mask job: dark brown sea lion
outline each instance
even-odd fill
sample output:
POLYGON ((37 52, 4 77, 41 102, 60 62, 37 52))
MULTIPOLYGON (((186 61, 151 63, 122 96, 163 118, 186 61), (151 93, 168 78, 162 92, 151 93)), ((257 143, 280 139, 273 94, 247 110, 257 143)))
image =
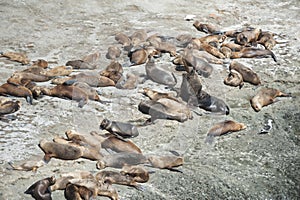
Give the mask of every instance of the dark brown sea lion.
POLYGON ((5 57, 9 59, 10 60, 22 63, 24 65, 28 64, 30 63, 30 59, 28 59, 27 55, 25 53, 11 52, 4 52, 6 53, 1 52, 0 55, 0 57, 5 57))
POLYGON ((210 128, 207 134, 207 137, 205 141, 207 143, 212 143, 214 137, 223 135, 228 133, 233 132, 239 131, 245 129, 246 127, 243 123, 239 123, 231 120, 227 120, 217 123, 210 128))
POLYGON ((173 99, 166 98, 162 98, 154 102, 153 100, 141 101, 138 106, 138 110, 145 114, 148 114, 152 117, 146 121, 145 124, 152 123, 157 119, 165 119, 176 120, 180 122, 183 122, 189 119, 192 119, 192 114, 189 108, 184 103, 172 100, 173 99))
POLYGON ((104 129, 111 133, 112 134, 116 135, 117 137, 126 138, 130 138, 137 137, 139 134, 138 130, 136 126, 129 123, 127 123, 116 121, 112 121, 105 118, 106 119, 103 119, 100 125, 100 129, 104 129))
POLYGON ((113 60, 120 57, 121 53, 121 50, 116 46, 109 46, 106 55, 107 60, 108 59, 113 59, 113 60))
POLYGON ((66 187, 64 192, 64 196, 66 199, 67 200, 88 200, 93 196, 93 192, 84 186, 77 186, 73 184, 69 183, 68 183, 66 187))
POLYGON ((240 58, 264 58, 270 56, 272 57, 275 62, 277 62, 277 59, 274 53, 270 50, 266 49, 262 49, 250 47, 245 47, 241 50, 242 51, 232 52, 231 59, 240 58))
POLYGON ((254 71, 240 63, 236 61, 232 61, 229 67, 229 70, 235 70, 241 74, 244 82, 247 82, 254 85, 258 85, 261 84, 260 78, 259 77, 254 71))
POLYGON ((16 85, 11 84, 7 83, 5 83, 0 86, 0 95, 4 95, 5 96, 9 95, 17 97, 24 97, 28 103, 32 104, 33 96, 32 92, 27 88, 21 85, 16 86, 16 85))
POLYGON ((198 38, 201 43, 203 44, 218 43, 222 43, 227 37, 224 35, 219 34, 215 35, 209 35, 199 38, 198 38))
POLYGON ((107 138, 102 141, 101 144, 101 148, 104 149, 108 150, 109 149, 115 152, 119 153, 123 152, 134 153, 139 153, 141 154, 142 152, 140 148, 130 140, 126 140, 126 141, 117 137, 113 135, 109 136, 107 136, 107 138))
POLYGON ((21 106, 21 102, 19 101, 14 101, 9 98, 4 97, 0 97, 0 117, 4 115, 10 114, 15 112, 19 110, 21 106))
POLYGON ((96 165, 97 169, 103 169, 107 167, 120 168, 121 168, 125 165, 134 165, 143 164, 147 162, 147 158, 143 155, 139 153, 135 153, 121 152, 122 153, 117 153, 104 156, 103 158, 98 161, 96 165))
POLYGON ((7 81, 7 83, 9 83, 17 85, 21 85, 26 81, 31 80, 29 81, 40 82, 45 82, 50 80, 51 78, 47 76, 38 74, 40 75, 24 72, 15 72, 7 81))
POLYGON ((184 160, 183 157, 179 156, 172 155, 160 156, 152 155, 147 157, 151 165, 152 166, 156 168, 163 169, 167 169, 175 171, 177 170, 173 168, 176 167, 183 165, 184 160))
POLYGON ((39 200, 52 200, 51 193, 50 189, 49 191, 49 186, 53 185, 55 183, 56 179, 52 176, 53 177, 50 177, 40 180, 36 182, 27 189, 24 193, 26 194, 30 194, 34 199, 39 200))
POLYGON ((155 62, 153 57, 152 56, 145 66, 146 74, 149 79, 157 83, 158 83, 169 86, 169 87, 173 87, 177 84, 177 80, 174 74, 155 65, 155 62))
POLYGON ((262 29, 256 28, 252 30, 244 31, 242 32, 237 35, 236 40, 237 43, 242 45, 246 45, 254 43, 256 43, 262 31, 260 30, 262 29))
POLYGON ((119 79, 116 85, 116 88, 121 89, 135 89, 137 87, 138 83, 138 76, 133 73, 130 73, 130 72, 126 74, 126 78, 123 76, 119 79))
POLYGON ((205 33, 212 34, 220 32, 220 30, 218 28, 211 24, 201 23, 200 21, 196 20, 193 24, 193 25, 197 30, 205 33))
POLYGON ((263 107, 271 104, 275 102, 275 98, 278 97, 291 97, 291 94, 281 92, 280 90, 272 88, 261 88, 259 91, 250 101, 252 108, 257 112, 261 110, 262 108, 263 107))
POLYGON ((244 84, 242 75, 237 71, 233 69, 231 70, 230 71, 228 75, 224 80, 224 84, 235 87, 239 86, 240 90, 242 88, 244 84))
POLYGON ((210 112, 224 114, 228 115, 230 111, 229 107, 228 106, 223 100, 216 97, 212 96, 203 90, 201 90, 201 92, 197 95, 198 101, 198 106, 203 109, 210 112))
POLYGON ((47 162, 50 161, 51 158, 55 158, 65 160, 75 160, 81 157, 82 157, 83 153, 81 149, 72 145, 62 144, 54 142, 51 142, 44 139, 42 139, 39 143, 39 147, 42 149, 45 154, 44 156, 44 160, 47 162))
POLYGON ((215 47, 210 45, 211 44, 205 43, 201 43, 201 48, 207 52, 218 58, 223 59, 225 58, 225 55, 222 53, 221 53, 219 49, 215 47))

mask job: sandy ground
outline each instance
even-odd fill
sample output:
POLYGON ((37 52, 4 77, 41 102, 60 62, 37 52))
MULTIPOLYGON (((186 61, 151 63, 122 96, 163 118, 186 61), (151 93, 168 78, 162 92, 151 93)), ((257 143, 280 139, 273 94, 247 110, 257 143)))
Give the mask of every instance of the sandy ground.
MULTIPOLYGON (((223 85, 223 80, 227 74, 228 66, 214 65, 214 73, 208 78, 202 78, 204 89, 211 94, 223 99, 232 110, 229 116, 208 114, 201 110, 197 110, 202 116, 194 115, 194 119, 181 123, 175 121, 159 120, 153 125, 139 128, 140 135, 132 140, 146 153, 159 153, 174 150, 185 156, 185 164, 181 167, 182 173, 159 170, 152 174, 149 182, 143 184, 144 190, 140 191, 123 186, 117 186, 120 199, 300 199, 300 127, 299 92, 300 46, 299 42, 300 36, 300 4, 298 0, 284 1, 269 0, 265 1, 245 0, 220 2, 216 0, 208 1, 144 1, 85 1, 58 1, 17 0, 13 1, 0 1, 1 23, 1 51, 18 51, 25 52, 31 60, 42 59, 58 63, 51 66, 64 65, 68 60, 77 59, 99 50, 101 54, 101 66, 97 71, 105 68, 110 62, 105 56, 108 46, 116 43, 113 36, 118 32, 130 34, 139 29, 146 29, 150 34, 155 33, 175 37, 186 32, 200 38, 205 35, 192 27, 193 21, 185 21, 184 17, 189 14, 196 15, 195 19, 215 24, 226 30, 249 25, 276 33, 278 39, 289 43, 276 45, 274 52, 278 58, 278 64, 269 58, 257 59, 238 59, 244 64, 254 69, 260 76, 263 83, 259 88, 246 83, 241 90, 223 85), (261 87, 273 87, 292 94, 294 98, 280 98, 279 102, 264 108, 259 112, 254 112, 248 101, 261 87), (240 132, 217 138, 212 146, 204 143, 207 131, 215 123, 226 119, 230 119, 247 124, 247 129, 240 132), (256 134, 269 119, 273 119, 273 128, 269 134, 261 135, 256 134)), ((34 182, 51 175, 58 176, 66 171, 85 170, 96 172, 95 162, 82 159, 71 161, 52 160, 49 164, 40 168, 36 173, 7 170, 7 161, 19 162, 44 156, 37 144, 41 138, 51 139, 56 135, 63 136, 66 130, 73 129, 85 133, 98 130, 100 120, 105 117, 114 120, 138 123, 149 118, 137 110, 138 103, 146 98, 137 91, 145 86, 164 91, 164 87, 148 80, 133 90, 121 90, 114 88, 100 88, 104 99, 114 102, 106 105, 90 101, 84 108, 78 108, 76 102, 44 96, 29 106, 24 99, 19 99, 22 103, 21 110, 15 114, 16 120, 0 121, 0 141, 1 145, 0 170, 0 199, 30 199, 23 192, 34 182)), ((0 80, 3 84, 14 71, 25 69, 26 66, 1 58, 0 63, 1 70, 0 80)), ((130 72, 145 74, 144 65, 125 68, 125 73, 130 72)), ((170 64, 169 69, 173 71, 178 78, 177 89, 180 85, 182 72, 176 72, 174 66, 170 64)), ((52 195, 53 199, 63 199, 63 191, 55 191, 52 195)), ((128 62, 128 58, 124 54, 119 60, 120 64, 128 62)), ((171 61, 170 56, 164 56, 161 61, 171 61)), ((96 199, 106 199, 104 196, 96 199)))

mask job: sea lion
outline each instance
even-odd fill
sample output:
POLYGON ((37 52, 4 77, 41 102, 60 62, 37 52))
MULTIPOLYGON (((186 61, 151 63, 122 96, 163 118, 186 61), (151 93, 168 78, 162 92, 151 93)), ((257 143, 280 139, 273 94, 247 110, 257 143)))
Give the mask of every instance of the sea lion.
POLYGON ((112 61, 106 68, 106 69, 100 72, 100 75, 103 76, 107 77, 112 80, 113 80, 115 84, 117 83, 122 76, 123 71, 123 67, 122 66, 119 62, 115 61, 112 61))
POLYGON ((41 75, 45 75, 45 76, 53 78, 53 77, 60 76, 67 76, 71 74, 73 70, 74 69, 70 66, 57 66, 51 69, 47 70, 41 72, 41 75))
POLYGON ((121 33, 117 33, 115 36, 115 40, 119 43, 123 45, 123 47, 129 47, 131 45, 131 41, 129 37, 125 34, 120 32, 121 33))
POLYGON ((197 39, 203 44, 219 43, 221 43, 227 38, 226 36, 221 34, 216 34, 218 35, 208 35, 197 39))
POLYGON ((260 85, 261 83, 259 76, 252 70, 251 69, 236 61, 232 61, 229 67, 229 70, 234 70, 241 74, 244 82, 247 82, 254 85, 260 85))
POLYGON ((38 86, 35 82, 31 81, 25 81, 27 82, 23 83, 23 87, 24 86, 30 90, 32 94, 34 99, 38 99, 41 95, 42 91, 41 93, 41 86, 38 86))
POLYGON ((270 32, 262 32, 259 37, 257 42, 258 44, 262 44, 266 49, 270 50, 274 49, 273 48, 277 43, 275 39, 274 38, 274 34, 270 32))
POLYGON ((232 51, 234 51, 232 52, 241 51, 244 47, 244 46, 234 43, 225 42, 221 44, 221 49, 223 47, 227 47, 228 48, 232 51))
POLYGON ((135 89, 137 87, 138 83, 138 76, 133 73, 130 73, 130 72, 126 74, 126 78, 123 76, 119 79, 116 85, 116 88, 121 89, 135 89))
POLYGON ((220 30, 218 28, 211 24, 201 23, 200 21, 196 20, 193 24, 193 25, 197 30, 208 34, 212 34, 220 32, 220 30))
POLYGON ((34 199, 39 200, 52 200, 51 193, 50 189, 49 191, 49 186, 53 185, 55 183, 56 179, 52 176, 53 177, 50 177, 40 180, 36 182, 27 189, 24 193, 26 194, 30 194, 34 199))
POLYGON ((84 186, 77 186, 73 184, 69 183, 68 183, 66 187, 64 192, 64 196, 66 199, 67 200, 88 200, 93 196, 93 192, 84 186))
POLYGON ((139 153, 135 153, 121 152, 122 153, 117 153, 104 156, 102 159, 98 160, 97 164, 96 165, 97 169, 103 169, 107 167, 120 168, 121 168, 125 165, 134 165, 143 164, 147 162, 147 158, 143 155, 139 153))
POLYGON ((107 51, 106 56, 107 59, 111 59, 113 60, 119 57, 120 57, 121 53, 121 50, 116 46, 110 46, 107 51))
POLYGON ((152 56, 146 64, 145 67, 147 78, 148 78, 154 82, 169 86, 169 87, 173 87, 177 84, 177 80, 174 74, 161 68, 156 66, 155 63, 154 59, 152 56))
POLYGON ((169 42, 157 41, 154 41, 150 42, 150 45, 154 46, 157 51, 164 53, 169 53, 171 57, 176 56, 177 52, 176 54, 176 46, 173 44, 169 42))
POLYGON ((224 114, 228 115, 230 112, 230 110, 228 106, 223 100, 216 97, 212 96, 203 90, 201 90, 201 92, 197 95, 198 101, 198 106, 204 110, 216 113, 224 114))
POLYGON ((63 82, 63 84, 67 85, 71 85, 76 82, 84 82, 91 86, 92 87, 100 87, 115 86, 115 82, 109 78, 106 77, 96 73, 88 72, 83 72, 75 75, 73 75, 63 82))
POLYGON ((93 67, 95 70, 98 67, 99 63, 100 56, 101 56, 100 52, 94 52, 96 53, 92 53, 87 55, 82 58, 83 61, 89 63, 89 65, 93 67))
POLYGON ((145 42, 148 36, 147 35, 146 31, 143 29, 139 29, 141 30, 138 30, 131 34, 129 37, 131 40, 131 42, 132 46, 136 46, 142 43, 143 42, 145 42))
POLYGON ((224 84, 235 87, 239 86, 240 90, 242 88, 244 84, 243 80, 243 76, 237 71, 233 69, 231 69, 228 75, 224 80, 224 84))
POLYGON ((143 48, 139 48, 131 50, 130 51, 128 54, 128 56, 130 59, 131 65, 140 65, 146 63, 148 59, 148 54, 147 50, 146 50, 143 48))
POLYGON ((229 47, 223 46, 224 47, 220 47, 220 51, 225 57, 226 58, 230 58, 232 53, 232 51, 229 47))
POLYGON ((220 50, 219 49, 215 47, 210 45, 211 44, 205 43, 201 43, 201 49, 202 49, 216 57, 221 59, 225 59, 226 58, 224 54, 220 52, 220 50))
POLYGON ((148 156, 149 164, 150 162, 151 166, 156 168, 163 169, 168 169, 172 171, 179 171, 173 168, 176 167, 183 165, 184 160, 183 157, 179 156, 171 155, 162 156, 150 155, 152 156, 148 156))
POLYGON ((48 67, 48 62, 46 60, 42 59, 37 59, 39 60, 33 61, 33 63, 31 67, 39 67, 45 69, 48 67))
POLYGON ((256 28, 252 30, 250 30, 244 31, 240 33, 236 36, 236 42, 241 45, 246 45, 254 43, 256 43, 262 31, 260 30, 262 29, 256 28))
POLYGON ((137 127, 129 123, 120 122, 116 121, 112 121, 105 118, 106 119, 103 119, 100 125, 100 129, 104 129, 106 130, 112 134, 116 135, 117 137, 126 138, 130 138, 137 137, 139 134, 137 127))
POLYGON ((0 117, 4 115, 10 114, 16 112, 20 109, 21 105, 21 102, 19 101, 14 101, 9 98, 4 97, 0 97, 0 117))
POLYGON ((141 101, 138 106, 138 110, 145 114, 148 114, 152 117, 146 121, 144 125, 153 123, 157 119, 165 119, 176 120, 180 122, 183 122, 189 119, 192 119, 192 114, 188 106, 181 102, 175 101, 171 99, 167 98, 162 98, 154 102, 153 100, 141 101))
POLYGON ((275 62, 277 62, 277 59, 275 55, 271 50, 267 49, 262 49, 250 47, 244 47, 241 51, 233 52, 232 53, 230 58, 232 59, 241 58, 264 58, 270 56, 272 57, 275 62))
POLYGON ((22 63, 24 65, 26 65, 30 63, 30 60, 25 53, 13 52, 4 52, 6 53, 1 52, 0 55, 0 57, 5 57, 9 59, 10 60, 22 63))
POLYGON ((83 153, 81 149, 78 147, 72 145, 56 143, 57 142, 51 142, 44 139, 42 139, 39 143, 38 147, 39 146, 45 154, 44 156, 44 160, 47 162, 49 162, 51 158, 55 158, 65 160, 75 160, 81 157, 82 157, 83 153))
POLYGON ((9 162, 7 163, 11 166, 13 170, 24 171, 31 171, 36 172, 38 168, 39 168, 45 165, 45 161, 44 160, 32 161, 34 160, 29 160, 19 165, 15 165, 11 162, 9 162))
POLYGON ((261 110, 262 108, 263 107, 271 104, 275 102, 275 98, 278 97, 291 97, 291 94, 281 92, 280 90, 272 88, 261 88, 256 95, 251 98, 250 102, 253 109, 257 112, 261 110))
POLYGON ((234 132, 242 130, 246 128, 246 125, 242 124, 244 123, 240 123, 230 120, 227 120, 220 122, 213 125, 209 130, 207 134, 207 136, 205 142, 208 143, 212 143, 214 137, 219 136, 232 132, 234 132))
POLYGON ((26 101, 30 104, 32 104, 33 96, 32 92, 27 88, 21 85, 16 86, 16 85, 11 84, 7 83, 5 83, 0 86, 0 95, 4 95, 5 96, 9 95, 18 97, 22 97, 26 98, 26 101))
POLYGON ((149 173, 144 167, 137 165, 124 165, 120 172, 123 175, 128 176, 134 179, 133 180, 133 181, 141 183, 144 183, 148 181, 149 179, 149 173))
POLYGON ((142 92, 140 93, 142 93, 149 97, 151 100, 156 101, 162 98, 167 98, 180 102, 180 100, 175 97, 172 93, 165 93, 156 91, 149 88, 143 88, 142 92))
POLYGON ((29 81, 40 82, 45 82, 50 80, 51 78, 47 76, 39 74, 39 75, 31 73, 23 72, 14 72, 11 77, 7 80, 7 83, 18 85, 22 85, 25 81, 31 80, 29 81))
POLYGON ((123 152, 134 153, 138 153, 142 154, 142 152, 140 148, 135 144, 131 141, 130 140, 126 140, 126 141, 115 136, 116 135, 113 135, 109 136, 101 142, 101 148, 104 149, 108 150, 109 149, 115 152, 119 153, 123 152))
POLYGON ((69 66, 70 66, 74 69, 87 69, 91 70, 96 68, 95 67, 90 65, 89 63, 82 60, 69 60, 71 61, 66 61, 68 62, 64 65, 69 66))
POLYGON ((83 134, 78 132, 74 130, 67 130, 65 133, 65 134, 69 141, 73 141, 71 142, 78 144, 82 146, 84 146, 88 145, 96 149, 100 149, 101 145, 101 141, 102 143, 105 139, 105 137, 104 137, 101 139, 100 140, 98 136, 98 138, 90 134, 83 134))

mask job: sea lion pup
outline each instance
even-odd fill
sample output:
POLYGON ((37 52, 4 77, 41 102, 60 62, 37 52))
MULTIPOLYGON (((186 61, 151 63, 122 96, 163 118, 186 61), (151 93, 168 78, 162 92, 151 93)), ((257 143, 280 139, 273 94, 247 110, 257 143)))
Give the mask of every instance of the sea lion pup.
POLYGON ((9 95, 17 97, 24 97, 28 103, 32 105, 33 95, 31 91, 27 88, 21 85, 16 86, 16 85, 11 84, 7 83, 5 83, 0 86, 0 95, 4 95, 5 96, 9 95))
POLYGON ((131 44, 131 39, 125 34, 121 32, 119 34, 118 32, 115 36, 115 40, 119 43, 122 44, 124 48, 129 47, 131 44))
POLYGON ((181 172, 178 170, 174 169, 174 167, 177 167, 183 165, 184 160, 183 157, 179 156, 172 155, 158 156, 152 155, 147 157, 151 166, 156 168, 163 169, 167 169, 173 171, 177 171, 181 172))
POLYGON ((280 90, 272 88, 261 88, 255 96, 254 95, 250 101, 252 108, 257 112, 261 110, 263 108, 261 107, 267 106, 275 102, 275 98, 278 97, 291 97, 291 94, 281 92, 280 90))
POLYGON ((87 188, 83 186, 77 186, 73 184, 69 183, 68 183, 65 189, 64 193, 64 197, 68 200, 88 200, 93 196, 93 192, 87 188))
POLYGON ((112 60, 119 58, 121 54, 121 50, 116 46, 109 46, 106 54, 106 58, 109 59, 114 59, 112 60))
POLYGON ((252 70, 251 69, 236 61, 233 61, 230 63, 229 70, 234 70, 241 74, 242 76, 243 81, 255 85, 260 85, 261 83, 259 76, 252 70))
POLYGON ((71 85, 76 82, 84 82, 91 86, 92 87, 100 87, 115 86, 115 85, 114 81, 109 78, 102 76, 97 73, 89 72, 81 72, 83 73, 78 73, 80 74, 73 75, 63 82, 63 84, 67 85, 71 85))
POLYGON ((146 63, 148 59, 148 53, 146 49, 142 48, 134 48, 129 51, 128 56, 130 59, 131 64, 132 66, 135 65, 140 65, 146 63))
POLYGON ((71 60, 66 63, 66 66, 72 66, 74 70, 75 69, 89 69, 91 70, 97 68, 98 62, 100 57, 100 53, 99 52, 95 52, 97 53, 90 54, 86 56, 82 59, 76 60, 71 60))
POLYGON ((214 137, 219 136, 232 132, 234 132, 242 130, 246 128, 246 125, 242 124, 244 123, 240 123, 230 120, 227 120, 217 123, 210 128, 207 134, 207 136, 205 142, 206 143, 210 143, 210 145, 213 141, 214 137))
POLYGON ((228 115, 230 112, 230 110, 228 106, 223 100, 216 97, 212 96, 206 92, 202 90, 201 91, 197 96, 198 100, 198 106, 203 109, 210 112, 224 114, 228 115))
POLYGON ((120 122, 116 121, 112 121, 105 118, 106 119, 103 119, 100 125, 100 129, 104 129, 111 133, 112 134, 122 138, 130 138, 137 137, 139 134, 138 130, 136 126, 129 123, 120 122))
POLYGON ((58 85, 52 88, 46 88, 46 87, 41 89, 42 93, 42 94, 55 97, 61 98, 65 98, 73 100, 78 101, 78 107, 82 108, 85 104, 87 104, 89 97, 85 91, 73 85, 58 85))
POLYGON ((133 73, 128 72, 126 75, 126 78, 123 76, 119 79, 116 85, 116 88, 121 89, 135 89, 137 87, 138 83, 138 76, 133 73))
POLYGON ((0 52, 0 57, 5 57, 12 61, 14 61, 22 63, 24 65, 26 65, 30 63, 30 60, 25 53, 13 52, 4 52, 6 53, 0 52))
POLYGON ((193 24, 193 25, 197 30, 205 33, 210 34, 220 33, 220 30, 216 27, 214 25, 210 24, 201 23, 200 21, 196 20, 193 24))
POLYGON ((275 39, 274 38, 274 33, 269 32, 265 32, 265 31, 261 33, 259 37, 257 42, 258 44, 262 44, 266 49, 272 50, 273 48, 277 43, 275 39))
POLYGON ((56 180, 55 184, 51 185, 50 188, 50 189, 52 192, 56 190, 64 190, 71 179, 93 179, 94 177, 92 173, 88 171, 74 171, 72 172, 60 174, 62 175, 58 178, 56 180))
POLYGON ((256 28, 252 30, 244 31, 238 34, 236 38, 236 43, 240 44, 241 45, 248 45, 253 43, 257 43, 257 41, 262 31, 260 30, 262 29, 256 28))
POLYGON ((38 60, 31 62, 33 63, 31 67, 39 67, 45 69, 48 67, 48 62, 46 60, 42 59, 38 59, 38 60))
POLYGON ((143 124, 145 125, 149 124, 154 123, 156 119, 165 119, 176 120, 180 122, 183 122, 189 119, 192 119, 192 114, 188 106, 181 102, 175 101, 171 99, 167 98, 162 98, 156 101, 151 100, 141 101, 138 106, 138 110, 145 114, 148 114, 152 117, 143 124))
POLYGON ((140 92, 142 93, 150 98, 151 100, 156 101, 162 98, 167 98, 180 102, 180 100, 175 97, 172 93, 165 93, 156 91, 149 88, 142 88, 144 89, 140 92))
POLYGON ((107 77, 114 81, 115 85, 117 83, 122 76, 123 71, 123 67, 122 66, 119 62, 115 61, 112 61, 106 68, 106 69, 100 72, 100 75, 103 76, 107 77))
POLYGON ((105 103, 109 103, 109 101, 105 101, 101 100, 99 95, 98 94, 97 90, 93 88, 86 83, 82 82, 75 82, 73 85, 73 86, 78 88, 82 90, 87 94, 88 98, 88 99, 99 102, 105 104, 105 103))
POLYGON ((177 84, 177 80, 174 74, 161 68, 156 66, 155 63, 155 61, 153 57, 151 57, 145 66, 145 67, 147 78, 148 78, 154 82, 169 86, 169 87, 173 87, 177 84))
POLYGON ((19 110, 21 106, 21 102, 19 101, 14 101, 9 98, 4 97, 0 97, 0 118, 4 115, 11 114, 18 111, 19 110))
POLYGON ((72 179, 68 182, 78 187, 84 187, 91 191, 92 191, 92 198, 94 199, 98 196, 104 196, 108 197, 113 200, 117 200, 119 199, 117 191, 112 187, 112 185, 105 183, 101 183, 96 180, 94 178, 92 179, 72 179))
POLYGON ((232 53, 230 58, 232 59, 239 58, 265 58, 269 56, 271 56, 276 63, 277 61, 277 59, 274 53, 270 50, 266 49, 262 49, 250 47, 244 47, 241 51, 233 52, 232 53))
POLYGON ((49 186, 53 185, 55 183, 56 179, 52 176, 53 177, 50 177, 40 180, 36 182, 27 189, 24 193, 26 194, 30 194, 34 199, 39 200, 52 200, 51 193, 50 189, 49 191, 49 186))
POLYGON ((98 161, 96 165, 97 169, 103 169, 107 167, 120 168, 121 168, 125 165, 134 165, 143 164, 148 162, 146 157, 143 155, 139 153, 132 153, 126 152, 122 152, 120 153, 116 153, 108 155, 106 155, 98 161))
POLYGON ((81 157, 82 157, 83 153, 81 149, 78 147, 73 146, 75 145, 62 144, 45 140, 46 139, 42 139, 39 143, 38 147, 39 146, 45 154, 44 156, 44 160, 47 162, 49 162, 51 158, 55 158, 65 160, 75 160, 81 157))
POLYGON ((51 78, 47 76, 38 74, 40 75, 24 72, 14 72, 11 77, 7 80, 7 83, 9 83, 17 85, 22 85, 22 82, 30 80, 30 81, 39 82, 45 82, 50 80, 51 78))
POLYGON ((44 160, 40 160, 36 161, 38 160, 32 161, 34 160, 28 160, 30 161, 25 161, 25 162, 19 165, 15 165, 11 162, 8 162, 8 163, 12 168, 13 170, 24 171, 31 171, 36 172, 38 168, 39 168, 45 165, 45 161, 44 160))
POLYGON ((225 85, 236 87, 239 86, 239 90, 240 89, 242 88, 244 84, 242 75, 237 71, 233 69, 231 69, 228 75, 224 80, 225 81, 223 81, 225 85))
POLYGON ((103 141, 101 143, 101 148, 104 149, 113 151, 117 153, 125 152, 132 153, 138 153, 142 154, 142 152, 141 150, 136 144, 129 140, 126 140, 126 141, 117 137, 113 135, 109 135, 111 136, 107 136, 107 138, 103 141))

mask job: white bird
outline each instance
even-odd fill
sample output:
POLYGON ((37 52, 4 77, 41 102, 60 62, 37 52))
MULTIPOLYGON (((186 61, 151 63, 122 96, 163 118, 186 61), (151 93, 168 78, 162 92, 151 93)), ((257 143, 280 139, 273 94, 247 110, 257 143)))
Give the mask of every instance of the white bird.
POLYGON ((258 134, 264 134, 269 133, 269 132, 272 128, 272 124, 273 120, 272 119, 268 119, 267 125, 266 123, 263 128, 262 128, 258 134))

